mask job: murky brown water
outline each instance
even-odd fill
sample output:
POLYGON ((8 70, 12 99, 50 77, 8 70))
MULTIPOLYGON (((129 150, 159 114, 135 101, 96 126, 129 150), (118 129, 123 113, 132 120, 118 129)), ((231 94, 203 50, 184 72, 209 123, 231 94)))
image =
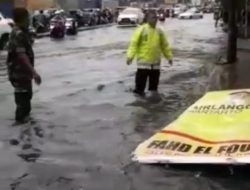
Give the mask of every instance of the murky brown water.
POLYGON ((167 20, 166 24, 161 26, 169 35, 175 54, 175 63, 173 67, 169 67, 167 62, 163 62, 160 90, 160 94, 156 97, 144 99, 138 99, 131 93, 134 83, 134 75, 136 66, 127 67, 125 63, 125 53, 132 29, 119 29, 115 27, 83 32, 76 37, 70 37, 62 41, 51 41, 47 39, 39 39, 35 45, 35 49, 37 57, 36 65, 38 70, 43 76, 43 85, 35 88, 33 107, 32 121, 26 125, 17 127, 12 126, 14 110, 14 106, 11 87, 7 81, 3 64, 0 67, 0 119, 1 123, 0 134, 0 189, 27 190, 97 190, 101 189, 110 190, 124 189, 135 190, 139 189, 148 190, 162 190, 167 188, 171 190, 202 189, 216 190, 233 189, 248 189, 250 184, 246 178, 241 172, 231 175, 231 170, 227 168, 221 168, 220 173, 218 168, 188 167, 145 166, 131 162, 131 153, 136 147, 141 142, 170 122, 206 91, 208 82, 206 66, 216 61, 221 52, 221 46, 224 42, 224 36, 220 31, 213 28, 212 15, 207 15, 204 20, 189 21, 167 20))

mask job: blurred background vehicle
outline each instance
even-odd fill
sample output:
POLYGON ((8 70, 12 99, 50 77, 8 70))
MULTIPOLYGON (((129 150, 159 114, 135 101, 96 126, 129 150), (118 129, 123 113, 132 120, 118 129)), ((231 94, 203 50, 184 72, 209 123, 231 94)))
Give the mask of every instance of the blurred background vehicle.
POLYGON ((66 18, 63 16, 59 14, 57 15, 53 18, 51 19, 50 24, 50 37, 53 38, 64 38, 66 30, 65 24, 66 22, 66 18))
POLYGON ((204 6, 202 9, 203 12, 206 13, 213 13, 214 10, 213 9, 212 5, 206 5, 208 6, 204 6))
POLYGON ((161 8, 157 10, 157 16, 159 20, 159 21, 164 22, 166 18, 166 13, 164 9, 162 8, 161 8))
POLYGON ((86 21, 85 17, 86 19, 84 12, 79 9, 75 9, 77 10, 69 10, 69 16, 73 18, 77 23, 78 27, 82 27, 86 25, 87 25, 88 21, 88 18, 86 21))
POLYGON ((84 18, 87 26, 91 26, 98 25, 100 23, 99 20, 100 14, 99 9, 83 9, 84 14, 84 18))
POLYGON ((203 13, 199 10, 197 8, 194 8, 190 9, 183 13, 179 15, 179 19, 202 19, 203 17, 203 13))
POLYGON ((73 18, 66 18, 65 24, 66 32, 67 35, 76 35, 78 33, 78 29, 76 28, 78 28, 76 20, 73 18))
POLYGON ((119 15, 117 20, 118 24, 118 26, 137 26, 139 24, 143 23, 144 15, 143 11, 141 9, 137 8, 133 8, 129 7, 131 8, 127 8, 122 11, 119 15))
POLYGON ((6 48, 8 43, 10 33, 11 33, 12 28, 14 24, 15 23, 11 20, 13 19, 8 19, 4 17, 2 13, 0 13, 0 50, 2 50, 6 48))

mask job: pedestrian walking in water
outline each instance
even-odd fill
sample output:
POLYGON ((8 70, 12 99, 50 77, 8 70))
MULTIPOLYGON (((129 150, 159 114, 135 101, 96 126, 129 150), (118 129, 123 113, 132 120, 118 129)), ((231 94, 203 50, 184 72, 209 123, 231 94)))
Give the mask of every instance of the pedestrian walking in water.
POLYGON ((218 25, 220 18, 220 9, 218 8, 216 8, 214 12, 215 28, 216 27, 217 29, 218 25))
POLYGON ((171 49, 166 36, 162 30, 156 27, 157 23, 157 17, 156 12, 149 12, 147 15, 147 23, 139 27, 134 33, 127 52, 127 65, 130 65, 135 58, 137 59, 137 68, 135 83, 135 88, 134 93, 143 96, 146 86, 148 78, 149 80, 149 91, 153 92, 157 92, 158 88, 159 81, 160 75, 160 69, 161 59, 162 55, 169 60, 169 64, 172 65, 173 61, 172 62, 173 57, 171 49))
POLYGON ((29 33, 29 15, 28 11, 24 8, 15 8, 13 12, 13 16, 15 24, 10 35, 8 50, 8 57, 7 62, 9 79, 11 83, 14 88, 14 94, 16 106, 16 113, 15 118, 17 122, 25 122, 30 114, 31 110, 32 88, 32 79, 35 79, 36 84, 41 85, 41 78, 34 68, 34 53, 32 47, 31 39, 29 33))

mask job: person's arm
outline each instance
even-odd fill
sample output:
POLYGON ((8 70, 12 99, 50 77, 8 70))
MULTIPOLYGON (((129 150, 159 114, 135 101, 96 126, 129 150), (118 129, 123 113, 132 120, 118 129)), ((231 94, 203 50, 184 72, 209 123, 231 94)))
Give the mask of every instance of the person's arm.
POLYGON ((18 64, 22 64, 22 65, 25 69, 25 70, 29 72, 32 77, 33 79, 33 77, 36 73, 35 69, 33 68, 27 55, 25 54, 27 53, 23 53, 19 52, 21 53, 17 53, 16 62, 17 60, 18 64))
POLYGON ((28 38, 27 40, 25 36, 21 31, 16 37, 15 45, 16 45, 15 49, 16 55, 16 59, 17 63, 22 65, 25 70, 30 74, 31 79, 34 79, 35 81, 38 85, 41 84, 41 78, 40 76, 36 71, 32 65, 29 58, 26 53, 27 42, 28 38))
POLYGON ((31 74, 30 75, 31 79, 34 79, 36 83, 36 84, 40 85, 42 81, 40 76, 33 67, 30 62, 29 57, 25 54, 27 53, 17 53, 17 55, 16 59, 19 64, 23 64, 22 65, 25 69, 25 70, 29 71, 27 72, 31 74))
POLYGON ((139 43, 140 43, 141 34, 143 29, 142 27, 139 27, 134 33, 131 39, 131 41, 129 47, 127 51, 127 64, 130 65, 135 57, 137 53, 139 43))
POLYGON ((167 38, 165 34, 161 31, 160 30, 161 40, 161 50, 164 56, 168 61, 169 59, 169 63, 172 64, 173 56, 172 51, 167 38))

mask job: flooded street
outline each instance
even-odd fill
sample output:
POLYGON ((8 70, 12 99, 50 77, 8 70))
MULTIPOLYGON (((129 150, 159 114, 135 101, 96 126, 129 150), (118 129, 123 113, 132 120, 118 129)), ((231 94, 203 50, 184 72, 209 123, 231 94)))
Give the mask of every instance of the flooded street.
POLYGON ((159 96, 155 98, 140 99, 135 97, 131 92, 134 86, 134 77, 136 69, 136 63, 128 67, 126 63, 126 50, 134 28, 118 28, 114 26, 107 28, 81 32, 75 37, 68 37, 62 41, 54 41, 48 38, 38 39, 34 46, 36 54, 36 67, 43 78, 43 84, 39 87, 35 86, 33 104, 32 121, 22 126, 13 126, 15 108, 12 88, 7 79, 3 52, 0 67, 0 119, 1 123, 0 132, 0 190, 153 190, 184 190, 188 189, 193 190, 246 190, 250 189, 250 183, 248 179, 234 177, 228 172, 218 172, 216 168, 205 175, 198 169, 183 169, 169 168, 165 166, 148 166, 131 162, 131 154, 137 145, 175 119, 181 112, 206 92, 208 79, 206 72, 207 65, 215 62, 224 50, 225 45, 225 35, 218 29, 214 29, 213 15, 206 15, 203 20, 181 20, 173 19, 167 20, 165 24, 159 23, 160 27, 167 33, 174 52, 174 66, 170 67, 167 62, 163 60, 159 96))

